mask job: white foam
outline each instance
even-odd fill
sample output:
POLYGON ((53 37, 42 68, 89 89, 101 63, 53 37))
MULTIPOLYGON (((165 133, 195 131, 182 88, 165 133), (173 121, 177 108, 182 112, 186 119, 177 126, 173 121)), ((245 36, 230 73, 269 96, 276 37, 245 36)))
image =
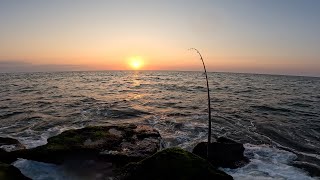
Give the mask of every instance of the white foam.
POLYGON ((10 152, 16 150, 17 150, 17 146, 15 145, 2 145, 1 147, 0 145, 0 149, 4 149, 5 151, 10 152))
POLYGON ((32 130, 28 130, 28 132, 22 132, 28 134, 28 136, 18 136, 17 139, 24 145, 29 149, 32 148, 46 144, 47 144, 47 139, 53 136, 55 136, 62 133, 62 132, 73 129, 79 129, 85 127, 83 126, 57 126, 52 128, 51 128, 44 132, 39 136, 40 135, 36 135, 37 133, 32 130))
POLYGON ((251 162, 247 165, 241 168, 235 169, 231 169, 225 168, 223 170, 237 180, 247 179, 260 179, 264 180, 275 179, 279 179, 302 180, 310 180, 315 179, 307 175, 307 173, 302 170, 295 167, 288 165, 298 157, 292 153, 287 151, 281 150, 265 145, 257 145, 245 144, 245 155, 249 158, 251 162))

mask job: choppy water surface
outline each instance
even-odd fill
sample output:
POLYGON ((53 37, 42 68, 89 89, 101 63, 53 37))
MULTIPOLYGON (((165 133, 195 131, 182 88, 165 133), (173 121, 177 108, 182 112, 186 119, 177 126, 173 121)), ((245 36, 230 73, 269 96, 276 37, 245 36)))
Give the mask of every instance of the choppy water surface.
MULTIPOLYGON (((137 72, 107 72, 80 72, 0 74, 0 136, 7 136, 19 139, 29 148, 45 144, 48 137, 58 134, 67 129, 78 128, 90 125, 102 125, 126 123, 147 124, 159 130, 167 147, 178 146, 190 150, 198 142, 206 139, 207 128, 207 104, 205 83, 203 73, 199 72, 153 72, 149 71, 137 72)), ((226 136, 246 144, 246 153, 253 161, 247 166, 237 170, 224 169, 238 179, 257 177, 266 179, 271 178, 307 179, 312 177, 292 165, 307 168, 316 172, 320 170, 320 78, 304 77, 219 73, 209 73, 209 78, 211 89, 212 116, 213 120, 212 131, 215 136, 226 136)))

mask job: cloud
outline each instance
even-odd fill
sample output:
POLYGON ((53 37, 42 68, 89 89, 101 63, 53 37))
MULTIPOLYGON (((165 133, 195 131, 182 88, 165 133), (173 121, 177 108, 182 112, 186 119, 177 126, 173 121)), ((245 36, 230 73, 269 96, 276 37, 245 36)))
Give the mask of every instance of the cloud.
POLYGON ((62 71, 78 71, 85 70, 89 69, 85 66, 79 65, 65 65, 49 64, 45 64, 39 65, 17 60, 2 60, 4 61, 0 61, 0 73, 15 72, 43 72, 62 71))

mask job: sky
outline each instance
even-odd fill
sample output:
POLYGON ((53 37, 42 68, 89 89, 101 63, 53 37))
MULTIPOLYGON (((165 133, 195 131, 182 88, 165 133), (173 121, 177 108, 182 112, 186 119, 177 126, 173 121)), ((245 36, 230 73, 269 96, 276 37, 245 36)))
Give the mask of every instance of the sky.
POLYGON ((76 0, 0 0, 0 72, 23 71, 57 71, 80 70, 125 70, 132 69, 129 61, 134 57, 139 57, 143 62, 142 70, 181 70, 202 71, 202 65, 197 54, 187 50, 192 47, 196 48, 201 52, 209 71, 218 72, 234 72, 320 76, 320 1, 316 0, 190 0, 76 0))

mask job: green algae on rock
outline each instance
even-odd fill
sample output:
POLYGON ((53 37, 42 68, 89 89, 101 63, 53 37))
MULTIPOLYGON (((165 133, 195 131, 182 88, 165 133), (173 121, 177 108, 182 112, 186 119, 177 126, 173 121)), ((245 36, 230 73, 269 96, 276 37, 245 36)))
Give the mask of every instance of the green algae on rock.
POLYGON ((80 129, 66 131, 54 137, 49 138, 47 144, 36 148, 18 151, 14 152, 15 156, 22 158, 51 163, 60 164, 67 160, 78 159, 106 158, 112 160, 119 161, 138 161, 156 152, 160 149, 161 136, 157 131, 147 126, 128 124, 130 125, 110 126, 105 126, 87 127, 80 129))
POLYGON ((137 163, 131 163, 126 166, 122 172, 123 179, 130 180, 136 179, 145 180, 151 180, 149 179, 158 180, 175 179, 186 180, 190 180, 199 179, 203 180, 210 179, 219 179, 226 180, 233 179, 231 176, 219 170, 212 166, 209 162, 202 158, 196 155, 178 148, 170 148, 159 152, 137 163))

